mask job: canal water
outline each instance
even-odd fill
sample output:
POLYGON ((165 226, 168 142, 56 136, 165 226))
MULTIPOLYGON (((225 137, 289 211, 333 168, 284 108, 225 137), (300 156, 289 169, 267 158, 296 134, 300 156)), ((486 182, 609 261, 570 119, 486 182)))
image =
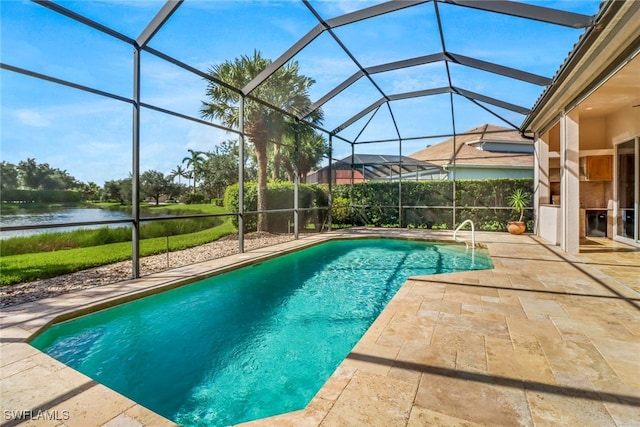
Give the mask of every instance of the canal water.
MULTIPOLYGON (((0 215, 0 223, 1 227, 51 224, 85 222, 126 219, 131 217, 130 213, 124 211, 94 208, 61 208, 44 211, 22 210, 15 213, 0 215)), ((22 230, 4 231, 0 232, 0 239, 5 239, 13 237, 34 235, 49 232, 54 232, 69 231, 77 229, 93 229, 107 226, 116 227, 127 227, 129 224, 123 223, 121 224, 100 225, 84 226, 80 227, 76 226, 22 230)))

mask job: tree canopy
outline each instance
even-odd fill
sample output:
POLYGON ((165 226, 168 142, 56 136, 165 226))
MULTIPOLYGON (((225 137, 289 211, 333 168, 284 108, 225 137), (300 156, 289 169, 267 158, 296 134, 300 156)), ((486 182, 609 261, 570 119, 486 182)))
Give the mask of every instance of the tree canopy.
POLYGON ((37 163, 36 159, 32 158, 28 158, 25 160, 20 161, 17 165, 4 161, 0 165, 0 182, 2 190, 16 189, 41 190, 72 190, 79 189, 83 184, 65 170, 51 167, 48 163, 37 163))
MULTIPOLYGON (((244 55, 211 67, 208 72, 214 80, 209 81, 206 91, 207 100, 202 102, 200 113, 204 119, 218 119, 227 127, 239 129, 240 94, 214 81, 221 81, 235 88, 242 88, 251 81, 272 62, 268 59, 264 58, 260 52, 254 51, 252 56, 244 55)), ((245 132, 249 141, 254 145, 258 172, 258 211, 264 211, 267 207, 266 193, 268 161, 268 143, 274 143, 274 175, 277 176, 281 161, 280 148, 287 127, 285 115, 247 97, 243 105, 245 132)), ((315 80, 299 74, 299 64, 293 60, 280 68, 265 82, 256 88, 252 94, 264 101, 282 110, 293 113, 303 111, 311 105, 308 92, 315 80)), ((263 214, 259 214, 257 230, 264 231, 266 225, 263 214)))

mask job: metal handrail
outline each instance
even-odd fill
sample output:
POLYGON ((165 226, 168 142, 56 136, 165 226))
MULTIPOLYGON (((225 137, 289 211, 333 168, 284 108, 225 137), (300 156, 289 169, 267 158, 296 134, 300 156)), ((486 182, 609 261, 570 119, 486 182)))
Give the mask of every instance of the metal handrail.
MULTIPOLYGON (((475 229, 473 221, 472 220, 468 219, 464 221, 454 230, 453 237, 455 241, 459 241, 456 236, 457 232, 465 225, 468 223, 472 224, 471 225, 471 231, 472 247, 475 248, 475 229)), ((464 243, 468 249, 468 242, 465 239, 464 243)))

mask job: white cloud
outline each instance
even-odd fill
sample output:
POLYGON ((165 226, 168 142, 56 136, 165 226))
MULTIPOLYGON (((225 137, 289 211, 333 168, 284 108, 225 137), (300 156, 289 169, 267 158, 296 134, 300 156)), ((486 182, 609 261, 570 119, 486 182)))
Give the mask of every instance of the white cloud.
POLYGON ((208 127, 201 125, 193 124, 187 133, 187 141, 185 147, 185 156, 188 149, 199 151, 204 151, 208 152, 214 150, 214 147, 219 145, 223 142, 232 139, 236 140, 237 138, 236 134, 231 133, 215 128, 208 127))
POLYGON ((434 88, 443 86, 447 84, 446 78, 432 77, 430 78, 408 78, 400 80, 395 80, 392 84, 392 90, 391 94, 400 94, 434 88))
POLYGON ((379 2, 371 0, 332 0, 330 1, 322 2, 322 4, 328 6, 325 11, 336 14, 333 16, 336 16, 352 12, 374 5, 379 2))
POLYGON ((123 144, 118 144, 114 142, 100 141, 90 141, 81 144, 78 148, 81 151, 90 155, 102 156, 105 153, 114 153, 122 151, 123 147, 123 144))
POLYGON ((345 56, 341 57, 332 56, 326 57, 316 56, 312 56, 304 63, 301 62, 302 73, 315 79, 317 83, 328 81, 337 84, 349 77, 358 70, 354 63, 345 56))
POLYGON ((51 123, 50 118, 40 112, 33 109, 20 109, 15 111, 15 115, 19 122, 24 125, 34 127, 48 127, 51 123))

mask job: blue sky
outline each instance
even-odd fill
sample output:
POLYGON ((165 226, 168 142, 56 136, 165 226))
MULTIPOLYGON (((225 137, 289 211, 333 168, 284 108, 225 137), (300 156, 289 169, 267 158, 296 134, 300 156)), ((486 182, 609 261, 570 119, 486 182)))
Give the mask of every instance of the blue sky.
MULTIPOLYGON (((103 184, 105 180, 125 178, 131 170, 131 130, 132 112, 129 104, 10 72, 1 69, 0 159, 16 163, 29 157, 67 171, 80 180, 103 184)), ((204 71, 212 65, 258 50, 266 57, 275 59, 318 23, 301 1, 186 0, 148 45, 204 71)), ((2 62, 126 97, 132 97, 132 47, 29 1, 0 0, 2 62)), ((583 31, 439 3, 447 51, 552 77, 583 31)), ((433 3, 429 3, 334 30, 363 67, 441 52, 433 3)), ((211 151, 215 145, 235 136, 213 128, 143 109, 141 128, 141 171, 152 169, 167 173, 180 164, 188 149, 211 151)), ((206 85, 202 79, 148 54, 142 53, 142 101, 197 118, 206 85)), ((302 73, 316 79, 310 97, 315 101, 358 69, 326 31, 296 56, 302 73)), ((157 0, 59 1, 60 4, 135 39, 164 3, 157 0)), ((449 94, 394 102, 391 108, 403 138, 452 133, 449 94)), ((544 88, 451 63, 452 82, 455 86, 530 108, 544 88)), ((444 63, 435 63, 372 76, 379 87, 388 95, 448 85, 444 63)), ((382 96, 367 79, 362 79, 325 105, 325 128, 332 130, 382 96)), ((485 123, 507 125, 464 98, 453 96, 457 133, 485 123)), ((396 135, 388 108, 383 106, 360 136, 359 141, 392 138, 396 135)), ((321 16, 327 19, 378 3, 373 1, 310 1, 321 16)), ((591 15, 597 12, 599 1, 538 1, 529 3, 591 15)), ((357 145, 357 153, 398 153, 397 143, 357 145)), ((439 140, 403 141, 403 154, 409 154, 439 140)), ((340 134, 349 139, 355 139, 371 116, 367 116, 340 134)), ((493 107, 496 112, 518 126, 525 116, 493 107)), ((350 154, 350 145, 336 141, 334 157, 341 158, 350 154)))

